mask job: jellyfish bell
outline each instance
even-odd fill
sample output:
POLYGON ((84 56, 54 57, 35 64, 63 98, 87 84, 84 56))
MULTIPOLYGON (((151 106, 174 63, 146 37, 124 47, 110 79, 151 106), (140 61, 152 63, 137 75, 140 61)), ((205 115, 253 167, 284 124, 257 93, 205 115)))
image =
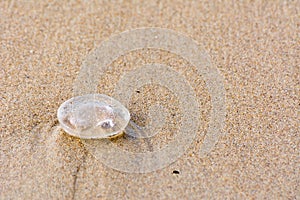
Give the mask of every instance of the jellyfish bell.
POLYGON ((108 138, 115 137, 122 134, 130 119, 130 115, 128 110, 121 103, 114 99, 110 97, 103 94, 88 94, 86 95, 74 97, 64 102, 59 108, 57 114, 59 122, 62 128, 69 134, 73 136, 85 139, 100 138, 108 138))

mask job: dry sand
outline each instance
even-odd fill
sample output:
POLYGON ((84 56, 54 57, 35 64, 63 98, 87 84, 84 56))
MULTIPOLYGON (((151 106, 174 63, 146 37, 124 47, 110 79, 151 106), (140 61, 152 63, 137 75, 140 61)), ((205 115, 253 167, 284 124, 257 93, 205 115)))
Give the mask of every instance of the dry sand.
MULTIPOLYGON (((299 118, 300 60, 299 25, 300 1, 243 1, 238 3, 214 1, 191 2, 181 1, 148 2, 128 1, 97 2, 21 1, 0 1, 0 115, 0 199, 295 199, 300 198, 300 157, 299 118), (212 60, 225 79, 227 113, 225 135, 219 141, 209 156, 201 158, 198 153, 202 141, 200 134, 187 151, 178 161, 163 169, 151 173, 141 174, 131 174, 117 171, 105 166, 88 151, 80 140, 70 136, 57 129, 56 110, 62 102, 72 97, 73 93, 72 87, 84 58, 104 40, 112 34, 140 27, 160 27, 172 29, 190 36, 206 49, 212 60), (173 174, 174 169, 180 174, 173 174)), ((145 57, 143 62, 147 63, 147 55, 152 54, 157 58, 156 62, 172 62, 179 57, 166 52, 141 50, 127 55, 127 59, 121 58, 113 63, 111 70, 100 82, 99 92, 109 94, 118 78, 120 70, 130 69, 133 58, 145 57)), ((199 100, 203 107, 202 114, 203 126, 199 132, 206 130, 208 122, 207 115, 211 105, 210 98, 203 81, 193 77, 190 67, 182 61, 195 89, 203 98, 199 100)), ((153 88, 144 88, 138 96, 133 96, 134 106, 130 109, 138 123, 145 123, 143 107, 157 97, 153 88)), ((162 96, 162 101, 176 112, 176 105, 162 96)), ((175 130, 176 123, 170 122, 167 130, 175 130)))

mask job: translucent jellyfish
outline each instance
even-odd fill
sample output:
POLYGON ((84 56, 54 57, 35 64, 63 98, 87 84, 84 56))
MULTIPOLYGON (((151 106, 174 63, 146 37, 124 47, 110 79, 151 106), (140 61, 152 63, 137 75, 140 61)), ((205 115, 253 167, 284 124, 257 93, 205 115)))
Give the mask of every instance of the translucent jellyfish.
POLYGON ((122 134, 130 119, 130 115, 128 110, 118 101, 108 96, 101 94, 86 94, 88 95, 74 97, 66 101, 59 107, 57 115, 61 126, 67 133, 71 135, 76 137, 88 139, 93 138, 106 138, 115 137, 122 134))

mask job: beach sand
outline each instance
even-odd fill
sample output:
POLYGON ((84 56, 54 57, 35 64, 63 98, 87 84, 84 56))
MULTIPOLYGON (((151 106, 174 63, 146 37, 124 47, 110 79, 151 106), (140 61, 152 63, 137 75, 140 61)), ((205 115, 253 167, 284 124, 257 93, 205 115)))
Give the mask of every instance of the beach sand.
MULTIPOLYGON (((118 1, 106 2, 73 1, 69 2, 57 1, 12 1, 0 2, 0 134, 0 199, 295 199, 300 198, 300 167, 299 105, 300 73, 299 25, 300 1, 246 1, 234 3, 230 1, 203 1, 188 2, 180 0, 159 2, 118 1), (212 107, 210 94, 206 88, 204 79, 195 75, 193 66, 179 56, 166 51, 156 50, 135 50, 114 61, 108 71, 99 81, 98 92, 110 95, 122 73, 132 69, 136 65, 154 62, 172 65, 173 69, 181 72, 194 90, 201 108, 201 124, 194 140, 185 153, 178 160, 166 167, 149 173, 127 173, 113 169, 105 165, 86 147, 84 142, 77 138, 69 136, 60 129, 56 115, 59 105, 73 96, 73 85, 87 55, 113 34, 142 27, 156 27, 167 28, 191 37, 204 48, 223 77, 226 94, 226 122, 223 135, 208 156, 201 157, 199 153, 209 123, 209 113, 212 107)), ((166 90, 155 86, 146 86, 132 96, 132 102, 129 107, 133 120, 141 125, 147 124, 147 107, 158 100, 175 115, 168 115, 169 121, 165 125, 163 133, 155 136, 154 148, 160 148, 176 137, 177 126, 182 116, 176 97, 166 90)), ((126 148, 126 137, 114 142, 126 148)))

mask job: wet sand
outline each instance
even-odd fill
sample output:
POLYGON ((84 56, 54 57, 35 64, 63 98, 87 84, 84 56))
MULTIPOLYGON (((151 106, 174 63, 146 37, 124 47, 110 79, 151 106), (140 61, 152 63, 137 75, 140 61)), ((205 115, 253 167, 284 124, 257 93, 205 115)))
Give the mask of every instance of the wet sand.
MULTIPOLYGON (((299 132, 299 68, 300 64, 299 39, 299 1, 246 1, 234 4, 227 2, 211 2, 207 1, 190 3, 185 1, 145 2, 118 2, 107 3, 74 1, 67 3, 53 1, 36 3, 32 1, 1 1, 0 6, 0 113, 0 199, 213 199, 300 199, 299 164, 300 137, 299 132), (113 34, 141 27, 159 27, 171 29, 189 36, 205 49, 225 80, 227 114, 226 118, 225 133, 207 157, 201 157, 199 153, 209 122, 209 113, 211 109, 211 97, 202 78, 195 75, 193 66, 177 55, 157 50, 138 50, 127 54, 113 62, 108 72, 99 81, 98 92, 110 95, 122 73, 132 69, 135 65, 155 62, 171 64, 174 70, 180 71, 194 89, 201 107, 201 125, 193 142, 182 157, 167 167, 150 173, 136 174, 121 172, 106 166, 96 158, 80 139, 69 136, 58 127, 56 112, 60 104, 73 96, 73 85, 83 62, 87 55, 113 34)), ((155 135, 157 143, 151 144, 158 149, 176 137, 176 130, 181 117, 176 98, 163 88, 143 87, 133 97, 129 108, 134 120, 141 125, 147 124, 147 109, 149 104, 159 101, 172 112, 162 134, 155 135)), ((126 149, 126 137, 113 142, 126 149)), ((136 145, 131 150, 140 151, 136 145)))

